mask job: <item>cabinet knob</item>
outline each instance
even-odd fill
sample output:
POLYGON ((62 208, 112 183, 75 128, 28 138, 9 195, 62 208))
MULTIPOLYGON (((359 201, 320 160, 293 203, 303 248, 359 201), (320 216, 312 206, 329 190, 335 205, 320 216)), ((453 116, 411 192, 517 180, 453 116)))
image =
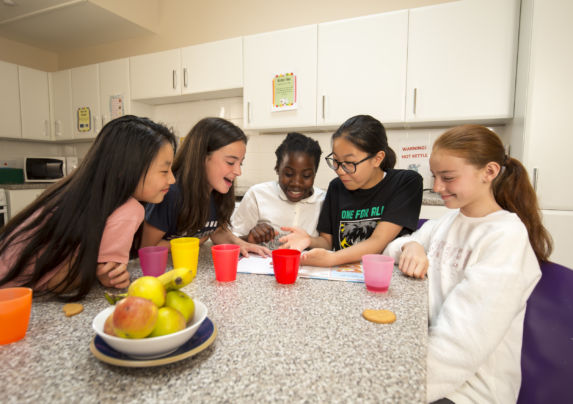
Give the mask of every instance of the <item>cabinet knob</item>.
POLYGON ((183 84, 186 89, 188 86, 188 70, 189 69, 185 68, 183 70, 183 84))

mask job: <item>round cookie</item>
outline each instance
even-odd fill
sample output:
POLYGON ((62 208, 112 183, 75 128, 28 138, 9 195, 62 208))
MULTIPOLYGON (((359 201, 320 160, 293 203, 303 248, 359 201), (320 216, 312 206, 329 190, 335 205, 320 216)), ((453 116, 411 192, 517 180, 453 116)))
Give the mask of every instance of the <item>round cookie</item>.
POLYGON ((365 309, 362 314, 365 319, 369 321, 382 324, 386 324, 393 323, 396 319, 396 314, 391 311, 387 310, 383 310, 365 309))
POLYGON ((83 305, 79 303, 68 303, 63 306, 63 310, 67 318, 75 315, 78 314, 83 311, 83 305))

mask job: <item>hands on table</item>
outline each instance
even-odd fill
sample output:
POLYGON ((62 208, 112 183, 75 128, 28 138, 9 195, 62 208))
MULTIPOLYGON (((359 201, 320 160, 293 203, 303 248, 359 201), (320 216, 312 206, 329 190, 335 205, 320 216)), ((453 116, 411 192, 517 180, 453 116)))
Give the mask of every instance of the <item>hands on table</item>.
POLYGON ((422 278, 426 275, 429 265, 429 261, 422 245, 414 241, 412 241, 403 245, 398 264, 399 269, 406 275, 416 278, 422 278))
POLYGON ((130 276, 127 270, 127 265, 114 262, 108 262, 104 263, 98 263, 96 273, 97 277, 101 284, 105 287, 111 287, 120 289, 129 287, 130 281, 130 276))

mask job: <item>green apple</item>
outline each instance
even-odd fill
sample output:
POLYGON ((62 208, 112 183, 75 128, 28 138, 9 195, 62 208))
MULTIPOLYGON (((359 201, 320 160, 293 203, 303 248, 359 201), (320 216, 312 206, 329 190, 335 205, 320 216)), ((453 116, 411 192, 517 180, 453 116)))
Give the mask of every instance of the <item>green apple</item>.
POLYGON ((158 308, 163 306, 165 302, 165 297, 166 293, 165 288, 158 278, 151 276, 144 276, 135 280, 128 288, 128 296, 136 296, 145 298, 151 300, 158 308))
POLYGON ((170 307, 162 307, 158 309, 158 314, 157 321, 155 327, 149 336, 150 337, 155 337, 170 334, 184 329, 186 325, 185 320, 182 314, 176 310, 170 307))
POLYGON ((187 324, 193 317, 195 309, 195 305, 192 298, 182 291, 177 290, 167 292, 165 302, 165 306, 173 308, 178 310, 184 317, 187 324))
POLYGON ((116 336, 124 338, 143 338, 147 336, 154 330, 158 316, 158 310, 154 303, 150 300, 145 298, 134 296, 128 296, 117 303, 113 313, 113 330, 116 336))

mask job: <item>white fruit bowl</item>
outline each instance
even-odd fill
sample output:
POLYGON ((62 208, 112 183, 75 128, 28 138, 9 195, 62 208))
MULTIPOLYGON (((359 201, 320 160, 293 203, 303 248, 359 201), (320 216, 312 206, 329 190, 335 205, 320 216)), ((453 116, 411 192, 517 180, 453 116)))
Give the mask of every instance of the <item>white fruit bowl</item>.
POLYGON ((207 316, 207 308, 203 303, 193 298, 195 305, 195 310, 193 318, 189 323, 185 329, 171 334, 157 337, 137 339, 128 339, 112 336, 103 332, 105 321, 115 308, 115 306, 111 306, 98 313, 92 322, 92 326, 94 330, 109 346, 118 351, 137 359, 152 359, 164 356, 174 351, 187 341, 193 336, 207 316))

